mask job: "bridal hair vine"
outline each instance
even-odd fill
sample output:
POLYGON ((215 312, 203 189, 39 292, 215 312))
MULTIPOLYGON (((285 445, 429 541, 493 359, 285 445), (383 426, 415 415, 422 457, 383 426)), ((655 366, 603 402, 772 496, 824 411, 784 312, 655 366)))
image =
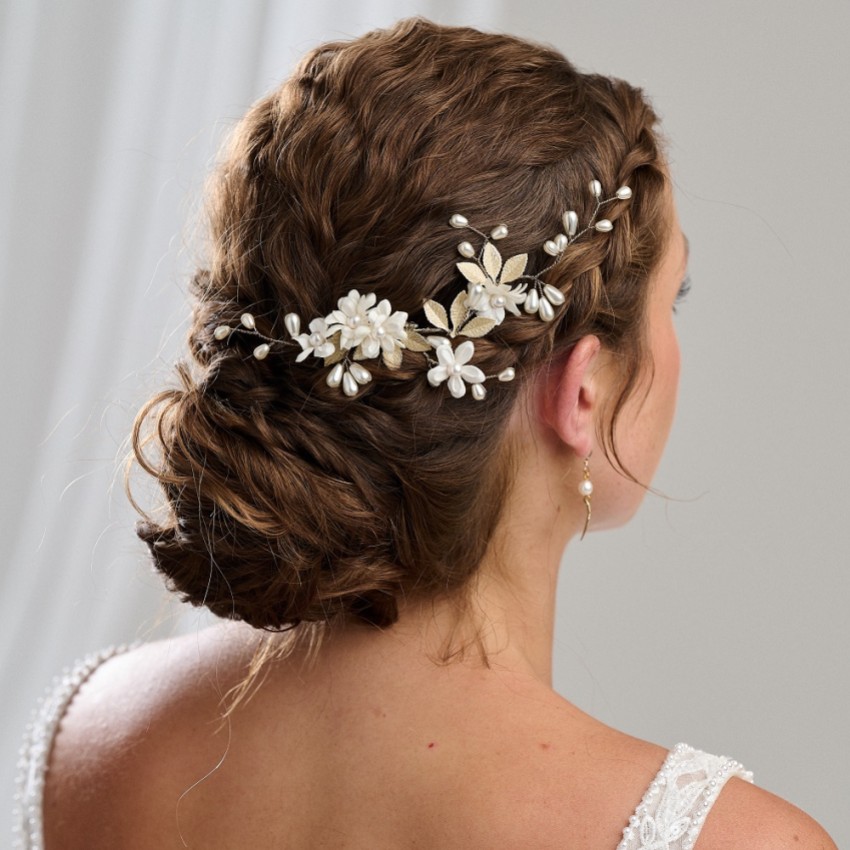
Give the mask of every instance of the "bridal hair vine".
POLYGON ((430 367, 426 377, 435 388, 445 381, 453 398, 464 397, 467 383, 475 400, 485 399, 484 380, 491 378, 510 382, 516 375, 512 366, 490 376, 470 363, 475 350, 472 339, 486 335, 506 318, 506 312, 520 317, 519 304, 526 313, 548 322, 554 319, 555 309, 566 301, 563 293, 539 278, 557 264, 565 250, 588 231, 610 232, 614 226, 608 218, 596 219, 602 206, 614 201, 631 199, 632 190, 622 185, 611 197, 603 198, 601 182, 594 178, 588 185, 597 205, 588 224, 580 231, 577 213, 569 209, 562 215, 563 231, 543 243, 543 250, 555 260, 536 274, 525 274, 528 256, 525 252, 504 260, 494 243, 508 235, 507 225, 499 224, 488 235, 472 226, 466 217, 456 212, 447 223, 457 229, 468 229, 484 240, 478 252, 469 241, 461 241, 456 248, 464 260, 455 264, 468 285, 455 296, 448 313, 441 303, 428 299, 422 307, 433 327, 423 328, 407 321, 408 312, 394 311, 388 299, 377 300, 376 293, 363 294, 354 288, 338 300, 337 308, 326 316, 311 319, 308 332, 302 332, 300 315, 290 311, 283 320, 292 340, 271 338, 258 331, 253 313, 244 312, 235 328, 223 323, 214 329, 214 339, 225 342, 235 333, 248 333, 262 340, 252 351, 258 361, 266 358, 275 344, 301 345, 296 363, 311 356, 323 358, 325 366, 333 366, 326 379, 327 385, 340 388, 349 397, 357 396, 360 386, 369 383, 373 376, 360 361, 381 358, 388 369, 400 368, 403 348, 423 353, 430 367), (468 339, 454 347, 450 341, 460 335, 468 339))

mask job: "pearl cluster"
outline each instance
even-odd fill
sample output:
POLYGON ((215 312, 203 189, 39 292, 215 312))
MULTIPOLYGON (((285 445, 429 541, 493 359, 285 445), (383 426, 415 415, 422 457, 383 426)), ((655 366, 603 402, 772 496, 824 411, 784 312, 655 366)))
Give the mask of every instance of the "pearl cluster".
MULTIPOLYGON (((613 225, 610 219, 596 219, 602 205, 633 197, 630 187, 621 185, 611 197, 603 198, 601 182, 594 178, 588 185, 597 205, 587 226, 579 231, 578 214, 570 209, 562 215, 563 231, 543 243, 543 250, 556 261, 534 275, 524 274, 528 254, 520 254, 503 260, 494 243, 508 236, 508 226, 500 223, 487 234, 474 228, 465 216, 457 212, 449 218, 450 227, 469 229, 485 240, 478 252, 469 240, 460 242, 456 248, 465 261, 455 264, 467 281, 467 288, 457 294, 448 312, 441 304, 428 298, 422 306, 432 326, 423 328, 407 320, 408 312, 394 311, 386 298, 376 305, 376 295, 352 289, 328 316, 311 319, 308 332, 302 332, 300 315, 290 311, 283 319, 291 340, 302 347, 295 361, 300 362, 310 355, 323 358, 325 366, 334 366, 325 378, 329 387, 340 387, 346 396, 353 397, 372 380, 372 374, 360 361, 381 357, 386 367, 393 370, 401 366, 403 348, 421 352, 430 366, 426 377, 433 387, 446 382, 452 397, 463 397, 469 384, 472 397, 480 401, 487 395, 483 383, 488 377, 510 382, 515 376, 515 368, 509 367, 489 376, 470 362, 475 350, 471 339, 484 336, 505 319, 507 312, 520 316, 518 305, 527 313, 548 322, 554 320, 556 308, 565 303, 565 295, 558 289, 539 278, 557 264, 567 247, 588 231, 611 232, 613 225), (454 348, 450 340, 462 335, 468 339, 454 348)), ((249 333, 263 340, 253 350, 254 359, 265 360, 273 345, 291 343, 259 333, 253 313, 243 312, 237 325, 220 324, 213 330, 214 339, 223 343, 237 333, 249 333)))
POLYGON ((753 782, 753 774, 735 760, 709 754, 680 742, 668 755, 658 773, 651 783, 624 830, 617 850, 646 850, 662 846, 672 850, 692 850, 708 812, 728 779, 732 776, 737 776, 749 782, 753 782))
POLYGON ((13 850, 43 850, 44 843, 43 836, 42 807, 45 775, 53 741, 65 711, 81 686, 104 661, 139 645, 134 643, 131 647, 124 645, 109 648, 89 656, 54 679, 46 697, 41 697, 26 728, 25 737, 17 764, 16 791, 14 796, 13 825, 13 850))

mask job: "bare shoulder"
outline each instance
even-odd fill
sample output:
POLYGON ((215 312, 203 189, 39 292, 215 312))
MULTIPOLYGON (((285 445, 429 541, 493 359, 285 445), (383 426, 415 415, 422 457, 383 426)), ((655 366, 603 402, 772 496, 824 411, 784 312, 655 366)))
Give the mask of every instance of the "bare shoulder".
POLYGON ((185 743, 188 725, 208 730, 220 715, 220 698, 245 670, 247 652, 236 642, 222 638, 228 630, 216 627, 196 635, 151 643, 108 659, 84 682, 63 716, 52 747, 44 787, 43 818, 46 850, 96 850, 108 847, 182 847, 171 818, 164 818, 155 801, 178 787, 212 760, 211 735, 199 735, 197 749, 180 747, 181 761, 167 758, 181 740, 185 743))
POLYGON ((823 828, 805 812, 778 796, 738 778, 733 778, 728 781, 713 806, 697 842, 697 850, 731 850, 744 847, 754 850, 780 850, 787 848, 797 850, 837 850, 835 843, 823 828))

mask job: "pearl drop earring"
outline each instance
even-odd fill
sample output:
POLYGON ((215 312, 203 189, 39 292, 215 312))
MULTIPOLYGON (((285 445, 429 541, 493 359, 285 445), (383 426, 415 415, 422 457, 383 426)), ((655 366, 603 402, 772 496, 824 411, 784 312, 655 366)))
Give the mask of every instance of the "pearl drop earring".
POLYGON ((586 509, 586 517, 584 527, 580 539, 583 539, 588 529, 591 518, 591 497, 594 488, 589 471, 589 454, 584 460, 583 477, 578 486, 578 490, 583 499, 586 509))

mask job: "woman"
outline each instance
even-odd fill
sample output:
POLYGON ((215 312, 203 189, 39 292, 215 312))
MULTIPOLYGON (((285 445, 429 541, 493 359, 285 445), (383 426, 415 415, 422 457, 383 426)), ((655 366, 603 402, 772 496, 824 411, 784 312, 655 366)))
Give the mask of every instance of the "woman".
POLYGON ((544 847, 619 848, 835 847, 824 831, 802 811, 756 787, 741 764, 680 745, 672 751, 610 729, 551 690, 555 584, 565 546, 585 532, 623 524, 637 509, 659 460, 673 417, 680 364, 671 313, 683 289, 687 258, 655 115, 640 91, 621 81, 578 72, 557 52, 513 38, 412 20, 349 42, 325 44, 309 54, 286 84, 256 104, 237 128, 210 189, 210 258, 193 280, 192 367, 179 363, 180 386, 157 395, 139 414, 134 433, 135 457, 163 486, 166 510, 137 527, 170 585, 192 604, 204 605, 227 621, 200 634, 97 656, 75 672, 49 703, 36 730, 26 789, 25 845, 51 848, 290 847, 544 847))

